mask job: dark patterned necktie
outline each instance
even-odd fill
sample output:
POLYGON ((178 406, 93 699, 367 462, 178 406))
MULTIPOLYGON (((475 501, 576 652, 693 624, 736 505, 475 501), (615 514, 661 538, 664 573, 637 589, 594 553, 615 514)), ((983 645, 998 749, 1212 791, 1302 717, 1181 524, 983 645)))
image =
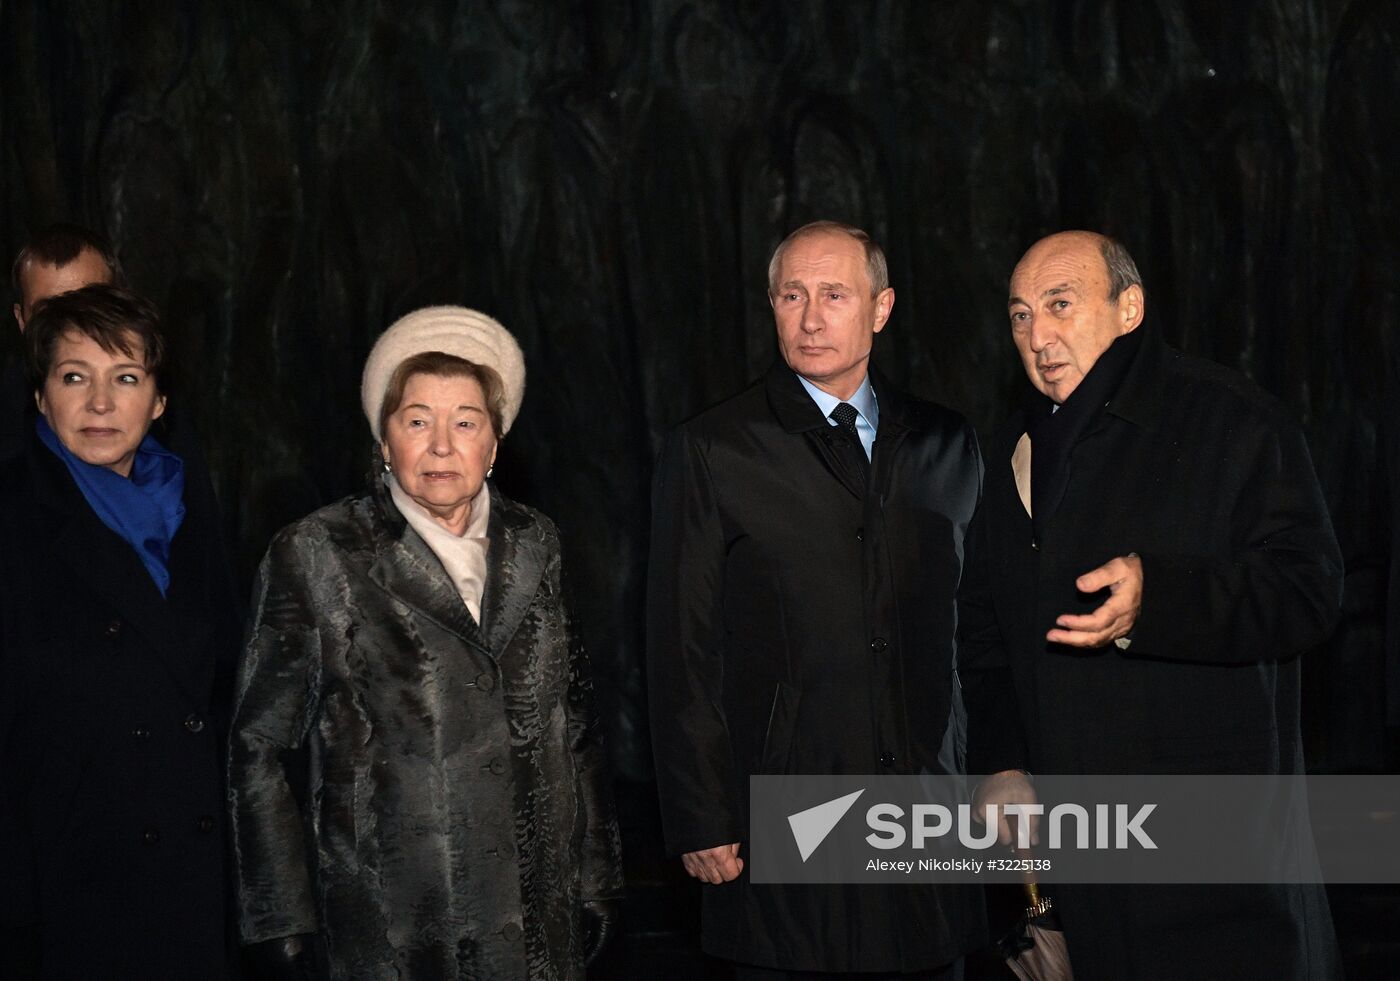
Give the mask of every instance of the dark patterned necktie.
POLYGON ((842 402, 833 409, 829 416, 837 423, 837 428, 845 435, 859 462, 863 476, 868 474, 869 466, 869 461, 856 428, 857 410, 848 403, 842 402))

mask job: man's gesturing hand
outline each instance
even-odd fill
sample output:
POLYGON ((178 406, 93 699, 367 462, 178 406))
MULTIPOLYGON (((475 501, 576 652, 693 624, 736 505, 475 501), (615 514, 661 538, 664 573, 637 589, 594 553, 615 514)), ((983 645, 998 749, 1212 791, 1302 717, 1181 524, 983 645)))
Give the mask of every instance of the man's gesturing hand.
POLYGON ((1047 632, 1046 641, 1082 648, 1102 647, 1128 634, 1132 629, 1141 608, 1143 585, 1142 561, 1135 553, 1112 559, 1106 564, 1079 577, 1075 585, 1083 593, 1094 593, 1106 588, 1111 592, 1109 598, 1092 613, 1081 615, 1064 614, 1057 618, 1056 627, 1047 632))
POLYGON ((743 867, 743 860, 738 857, 739 842, 682 854, 682 862, 685 870, 692 876, 706 882, 717 885, 737 878, 743 867))

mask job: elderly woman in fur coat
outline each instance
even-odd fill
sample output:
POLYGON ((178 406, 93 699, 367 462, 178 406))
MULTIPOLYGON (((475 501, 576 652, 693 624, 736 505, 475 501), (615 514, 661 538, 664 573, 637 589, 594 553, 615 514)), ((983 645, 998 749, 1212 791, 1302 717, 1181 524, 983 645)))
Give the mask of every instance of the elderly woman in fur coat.
POLYGON ((578 980, 609 932, 621 887, 618 838, 585 655, 573 640, 561 592, 559 540, 549 519, 502 496, 488 481, 498 445, 518 410, 524 386, 524 360, 513 338, 493 319, 461 307, 436 307, 410 313, 381 336, 366 364, 361 398, 384 465, 368 493, 326 507, 278 533, 261 565, 230 740, 230 797, 241 931, 249 960, 269 978, 578 980))

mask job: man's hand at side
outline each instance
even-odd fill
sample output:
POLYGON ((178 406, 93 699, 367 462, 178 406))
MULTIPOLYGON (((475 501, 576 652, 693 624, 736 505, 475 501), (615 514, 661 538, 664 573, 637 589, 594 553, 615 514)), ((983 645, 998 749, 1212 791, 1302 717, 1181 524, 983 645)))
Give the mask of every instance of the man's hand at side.
POLYGON ((690 875, 705 882, 716 885, 736 879, 744 866, 743 860, 738 857, 739 842, 682 854, 682 862, 685 869, 690 875))
MULTIPOLYGON (((985 823, 986 805, 996 805, 998 818, 998 841, 1003 845, 1012 845, 1015 839, 1017 826, 1024 817, 1013 823, 1008 817, 1005 809, 1007 805, 1027 805, 1039 803, 1029 774, 1022 770, 1006 770, 986 777, 978 786, 973 797, 973 817, 979 823, 985 823)), ((1031 814, 1029 818, 1032 844, 1038 842, 1039 815, 1031 814)))
POLYGON ((1142 562, 1138 555, 1130 554, 1112 560, 1106 564, 1079 577, 1075 585, 1083 593, 1094 593, 1106 588, 1111 592, 1109 598, 1092 613, 1080 615, 1065 614, 1056 618, 1056 627, 1047 632, 1046 641, 1081 648, 1099 648, 1128 635, 1134 626, 1142 604, 1143 580, 1142 562))

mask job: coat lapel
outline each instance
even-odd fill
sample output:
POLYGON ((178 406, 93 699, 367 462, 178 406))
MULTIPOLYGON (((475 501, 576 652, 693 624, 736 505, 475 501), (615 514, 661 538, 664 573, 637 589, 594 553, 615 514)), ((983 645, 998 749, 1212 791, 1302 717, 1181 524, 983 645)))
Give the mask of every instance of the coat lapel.
POLYGON ((791 434, 803 434, 812 450, 828 471, 857 499, 864 499, 866 489, 863 475, 840 459, 833 444, 835 430, 825 418, 792 371, 783 361, 777 360, 768 373, 765 382, 770 405, 785 431, 791 434))
POLYGON ((891 482, 896 454, 905 437, 918 423, 912 414, 906 397, 891 385, 879 371, 871 365, 870 376, 879 411, 879 425, 872 455, 871 487, 876 491, 878 501, 883 501, 891 482))
POLYGON ((1159 428, 1161 416, 1172 394, 1167 390, 1165 364, 1173 354, 1156 330, 1145 324, 1137 329, 1145 332, 1139 352, 1106 408, 1105 416, 1112 415, 1153 431, 1159 428))
POLYGON ((377 555, 369 571, 370 579, 392 596, 410 607, 416 612, 457 636, 467 643, 489 653, 483 633, 436 555, 400 514, 380 482, 376 481, 375 491, 386 523, 378 538, 377 555))
POLYGON ((491 512, 488 525, 487 573, 482 604, 483 627, 492 657, 499 657, 516 633, 537 592, 545 572, 548 556, 541 543, 522 531, 533 524, 524 510, 491 488, 491 512))
MULTIPOLYGON (((828 469, 848 491, 858 499, 864 499, 866 489, 864 474, 859 469, 854 460, 848 461, 839 456, 834 444, 837 437, 831 432, 823 432, 815 430, 805 434, 809 443, 828 469)), ((823 422, 823 429, 832 430, 830 426, 823 422)))
MULTIPOLYGON (((1165 344, 1155 330, 1144 324, 1138 328, 1143 334, 1140 347, 1124 370, 1123 375, 1111 396, 1086 424, 1069 448, 1065 462, 1065 472, 1053 501, 1047 501, 1042 513, 1032 514, 1034 526, 1033 539, 1040 540, 1042 531, 1053 519, 1060 506, 1075 471, 1077 455, 1085 451, 1084 445, 1106 430, 1119 419, 1146 429, 1155 430, 1168 394, 1164 387, 1161 366, 1169 352, 1165 344)), ((1034 446, 1028 452, 1034 463, 1034 446)), ((1031 421, 1026 418, 1027 430, 1031 421)))

